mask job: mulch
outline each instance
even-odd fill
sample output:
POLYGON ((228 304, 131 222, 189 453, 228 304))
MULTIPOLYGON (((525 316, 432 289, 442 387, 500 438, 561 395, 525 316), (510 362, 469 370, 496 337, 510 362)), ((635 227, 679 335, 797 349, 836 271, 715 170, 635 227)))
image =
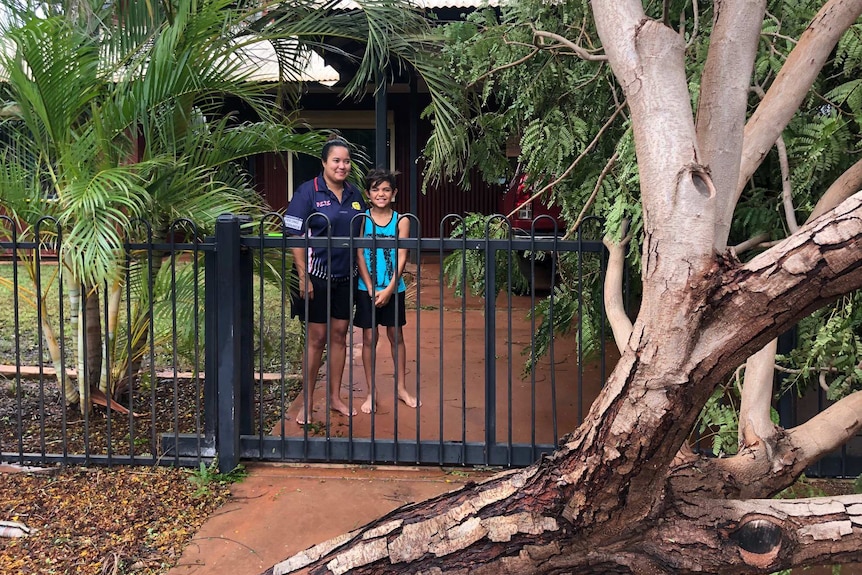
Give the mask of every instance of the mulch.
POLYGON ((178 561, 184 548, 207 518, 229 498, 228 484, 215 478, 208 482, 206 474, 183 469, 164 467, 129 467, 95 468, 69 467, 40 472, 0 473, 0 520, 24 525, 30 532, 28 536, 0 538, 0 574, 39 574, 94 575, 128 573, 151 575, 164 573, 178 561))

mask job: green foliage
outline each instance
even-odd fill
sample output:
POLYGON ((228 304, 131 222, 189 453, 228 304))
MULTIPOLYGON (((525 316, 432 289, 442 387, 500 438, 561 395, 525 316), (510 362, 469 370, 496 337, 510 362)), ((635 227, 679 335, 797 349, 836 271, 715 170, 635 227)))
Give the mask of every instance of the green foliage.
POLYGON ((789 380, 789 384, 794 386, 801 392, 817 384, 826 390, 828 400, 836 400, 862 388, 862 293, 856 292, 840 299, 833 305, 818 311, 801 321, 798 328, 798 346, 788 355, 778 359, 795 372, 789 380))
POLYGON ((698 441, 707 442, 713 453, 718 456, 733 455, 738 451, 738 404, 739 396, 737 387, 721 386, 716 389, 701 411, 697 424, 697 428, 699 436, 698 441))
POLYGON ((529 370, 539 358, 543 357, 549 352, 554 336, 558 334, 568 334, 575 326, 579 354, 586 361, 602 350, 602 346, 611 333, 602 313, 602 285, 601 260, 594 254, 580 254, 576 252, 561 252, 557 258, 559 275, 563 280, 548 297, 538 300, 530 315, 538 320, 534 342, 530 349, 523 351, 528 357, 524 370, 529 370))
MULTIPOLYGON (((136 259, 127 264, 123 246, 130 236, 140 239, 142 220, 149 222, 148 239, 156 242, 191 241, 212 232, 217 216, 223 213, 260 215, 268 211, 245 167, 248 158, 267 152, 317 155, 327 135, 308 130, 293 117, 309 49, 345 54, 341 42, 365 46, 367 50, 356 62, 357 70, 343 96, 362 95, 384 62, 393 71, 409 63, 435 97, 449 85, 447 72, 437 64, 427 19, 405 2, 371 2, 358 11, 337 10, 335 3, 281 2, 262 12, 259 4, 226 0, 180 0, 173 2, 90 3, 82 5, 14 3, 0 25, 6 46, 0 53, 4 80, 0 85, 0 203, 22 229, 19 239, 33 235, 37 220, 46 214, 57 218, 62 235, 61 256, 73 276, 70 282, 96 290, 107 284, 138 298, 127 313, 131 329, 112 337, 114 367, 125 374, 127 366, 139 365, 148 348, 176 336, 176 362, 187 353, 198 359, 191 343, 201 316, 200 268, 161 266, 164 254, 155 254, 153 279, 136 259), (250 80, 257 64, 249 61, 248 46, 267 42, 276 51, 281 81, 275 85, 250 80), (129 286, 116 286, 128 264, 133 278, 129 286), (169 334, 150 326, 171 325, 169 334), (326 38, 336 38, 339 46, 328 46, 326 38), (158 318, 149 318, 150 303, 158 318)), ((101 342, 89 342, 90 353, 99 353, 101 342)))
MULTIPOLYGON (((462 296, 467 288, 474 295, 485 295, 486 265, 484 251, 465 249, 455 251, 446 256, 443 263, 443 270, 450 287, 454 286, 456 295, 462 296)), ((464 239, 471 238, 511 238, 511 229, 507 222, 498 216, 487 216, 475 213, 468 213, 464 219, 457 224, 451 233, 451 237, 464 239)), ((520 293, 527 291, 528 281, 520 271, 515 261, 517 255, 509 250, 495 252, 495 282, 497 293, 511 283, 513 291, 520 293)))
MULTIPOLYGON (((548 265, 548 258, 555 257, 553 268, 562 280, 547 297, 538 298, 530 316, 536 320, 536 333, 533 345, 522 352, 527 357, 524 368, 528 372, 537 361, 548 353, 554 335, 567 333, 573 325, 578 325, 577 338, 580 353, 587 358, 600 349, 604 340, 610 332, 602 315, 602 278, 600 258, 595 254, 580 254, 576 252, 560 252, 555 256, 546 252, 515 252, 511 249, 495 253, 495 285, 498 293, 510 286, 513 294, 529 293, 529 282, 517 260, 528 269, 535 265, 548 265)), ((468 288, 473 295, 485 296, 487 272, 485 251, 464 249, 451 252, 444 260, 443 270, 450 287, 454 286, 456 294, 461 297, 468 288)), ((453 229, 452 236, 458 238, 511 238, 510 226, 498 216, 486 216, 479 214, 469 214, 453 229)))
MULTIPOLYGON (((446 115, 434 114, 434 140, 445 126, 447 137, 455 138, 443 156, 429 145, 428 177, 457 177, 475 168, 490 182, 499 177, 505 158, 505 142, 520 146, 518 161, 539 187, 561 177, 553 186, 551 201, 560 207, 569 227, 584 213, 603 218, 604 234, 619 240, 627 223, 632 236, 628 261, 638 276, 643 230, 638 169, 630 120, 624 113, 611 118, 623 100, 622 91, 606 62, 581 58, 551 36, 539 37, 537 31, 566 38, 588 51, 602 52, 587 1, 554 3, 530 0, 503 4, 498 11, 480 10, 462 22, 445 25, 442 57, 457 80, 467 87, 447 95, 451 105, 446 115)), ((803 222, 822 194, 836 178, 859 160, 862 111, 862 24, 855 23, 843 37, 782 136, 788 152, 793 204, 798 222, 803 222)), ((820 383, 829 389, 828 396, 834 400, 860 387, 860 308, 856 294, 801 322, 800 348, 782 362, 797 373, 793 380, 800 389, 820 383)), ((774 242, 789 234, 782 201, 782 173, 777 151, 773 147, 744 190, 736 207, 727 244, 732 246, 764 233, 774 242)), ((752 83, 767 92, 823 2, 812 0, 769 0, 754 64, 752 83)), ((702 75, 710 44, 714 4, 694 5, 684 2, 645 3, 646 16, 659 19, 686 38, 686 70, 694 111, 699 101, 702 75)), ((702 432, 709 432, 717 452, 735 453, 734 387, 729 384, 709 402, 699 425, 702 432)), ((566 275, 554 296, 560 322, 580 316, 588 322, 585 333, 598 333, 598 326, 590 320, 601 301, 570 275, 566 275)), ((451 261, 453 272, 480 267, 482 263, 462 254, 460 262, 451 261)), ((759 105, 761 96, 751 91, 749 114, 759 105)), ((540 341, 548 342, 553 330, 543 324, 540 341)), ((477 288, 483 284, 481 273, 467 276, 477 288)), ((742 257, 757 255, 755 249, 742 257)))
MULTIPOLYGON (((702 409, 695 426, 698 435, 691 440, 698 442, 703 447, 709 447, 716 456, 728 456, 736 454, 738 450, 739 414, 739 407, 741 400, 742 372, 737 372, 731 380, 723 385, 718 386, 702 409)), ((770 409, 770 415, 773 423, 778 425, 778 412, 774 409, 770 409)))
POLYGON ((207 465, 204 461, 200 462, 199 468, 194 470, 188 470, 189 475, 188 480, 197 487, 192 497, 200 497, 209 494, 213 486, 223 486, 241 481, 247 477, 248 473, 244 466, 238 464, 231 472, 223 473, 218 471, 218 458, 216 457, 207 465))

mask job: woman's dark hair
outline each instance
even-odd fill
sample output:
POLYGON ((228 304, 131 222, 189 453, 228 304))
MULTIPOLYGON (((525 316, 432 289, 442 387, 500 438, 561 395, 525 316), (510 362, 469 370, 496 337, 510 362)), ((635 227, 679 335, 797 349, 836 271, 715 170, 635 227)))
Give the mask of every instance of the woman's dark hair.
POLYGON ((350 151, 349 144, 344 138, 337 134, 331 134, 322 148, 321 157, 322 162, 326 162, 332 148, 335 147, 342 147, 350 151))

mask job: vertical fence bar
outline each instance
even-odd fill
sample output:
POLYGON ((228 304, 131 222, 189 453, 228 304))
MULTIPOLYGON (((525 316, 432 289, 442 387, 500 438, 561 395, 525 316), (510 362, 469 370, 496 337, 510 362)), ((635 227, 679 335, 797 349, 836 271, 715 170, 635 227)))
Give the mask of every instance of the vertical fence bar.
POLYGON ((204 379, 204 445, 212 448, 217 444, 216 437, 218 429, 218 314, 219 308, 217 283, 219 277, 217 255, 215 251, 207 251, 204 256, 204 336, 205 340, 204 379))
POLYGON ((134 414, 135 408, 134 404, 135 394, 133 379, 133 360, 132 339, 133 324, 132 319, 133 315, 132 308, 132 265, 131 249, 128 243, 132 240, 127 237, 124 247, 124 283, 123 287, 125 303, 125 318, 127 335, 125 345, 126 365, 125 374, 128 390, 127 416, 129 451, 129 459, 134 465, 136 456, 135 447, 136 432, 134 414))
POLYGON ((103 316, 102 317, 103 324, 102 337, 103 359, 102 372, 105 376, 106 380, 106 388, 105 392, 106 398, 106 430, 105 434, 106 444, 107 463, 110 468, 113 462, 113 449, 112 434, 113 386, 111 380, 113 356, 111 352, 113 339, 116 336, 110 332, 110 299, 112 295, 110 291, 109 282, 103 282, 104 296, 102 303, 103 316))
POLYGON ((253 434, 254 402, 254 321, 253 313, 254 297, 253 277, 254 273, 254 264, 252 250, 238 246, 239 256, 238 278, 239 284, 239 299, 237 303, 239 308, 240 330, 240 399, 239 424, 240 434, 247 435, 253 434))
POLYGON ((10 228, 11 244, 12 279, 13 330, 14 346, 14 355, 17 368, 15 379, 15 389, 17 413, 16 421, 18 450, 18 456, 20 464, 24 464, 23 423, 22 416, 23 394, 21 371, 20 326, 18 262, 18 250, 17 227, 12 219, 4 215, 0 219, 4 224, 8 224, 10 228))
MULTIPOLYGON (((45 379, 43 355, 43 343, 45 336, 44 332, 42 306, 37 305, 37 347, 39 366, 39 414, 40 422, 39 441, 40 453, 43 463, 46 459, 45 430, 45 396, 44 391, 45 383, 45 379)), ((34 252, 35 266, 35 293, 40 297, 42 293, 42 279, 41 275, 42 263, 40 244, 40 237, 42 220, 40 219, 36 226, 34 237, 36 241, 34 252)), ((83 374, 77 373, 79 379, 83 374)), ((80 401, 85 400, 80 397, 80 401)))
MULTIPOLYGON (((260 341, 258 349, 257 369, 260 377, 256 380, 258 402, 257 419, 258 453, 257 458, 263 458, 264 416, 264 368, 265 306, 265 290, 264 263, 266 255, 264 245, 264 240, 267 234, 264 227, 265 219, 261 219, 259 223, 258 238, 260 243, 258 257, 260 263, 257 276, 258 284, 257 300, 258 330, 260 341)), ((282 427, 284 424, 283 411, 280 416, 282 427)), ((282 334, 280 347, 283 348, 284 337, 282 334)), ((284 389, 284 376, 280 387, 284 389)), ((284 299, 282 296, 281 301, 283 306, 284 299)), ((281 405, 283 410, 283 401, 281 405)))
MULTIPOLYGON (((490 219, 485 224, 485 288, 484 301, 485 331, 485 444, 484 452, 485 465, 490 465, 490 453, 496 441, 496 429, 497 425, 496 410, 496 316, 495 312, 496 296, 496 250, 490 245, 490 219)), ((465 284, 465 294, 467 289, 465 284)))
POLYGON ((197 439, 196 452, 197 463, 200 464, 203 450, 203 444, 201 416, 201 399, 202 385, 200 379, 201 368, 200 361, 200 310, 199 306, 200 294, 199 278, 200 274, 200 238, 197 228, 194 226, 194 245, 192 257, 193 274, 193 306, 194 354, 193 365, 195 417, 195 434, 197 439))
MULTIPOLYGON (((66 366, 66 360, 65 321, 59 321, 59 332, 60 376, 59 381, 63 383, 63 398, 61 402, 61 417, 63 461, 65 462, 68 457, 68 445, 67 441, 68 433, 68 414, 67 403, 65 395, 65 385, 72 385, 68 381, 68 376, 66 366)), ((64 289, 65 284, 64 267, 58 257, 58 273, 57 277, 58 287, 58 318, 65 318, 64 307, 65 294, 64 289)), ((59 255, 62 246, 63 238, 62 229, 58 226, 57 231, 56 248, 59 255)), ((71 315, 75 313, 73 309, 69 309, 71 315)))
POLYGON ((537 303, 536 296, 536 270, 535 221, 531 223, 530 244, 530 276, 529 280, 530 292, 530 329, 531 333, 530 340, 530 442, 530 459, 535 460, 537 456, 536 428, 537 424, 536 407, 537 366, 538 358, 536 351, 536 335, 537 331, 536 316, 537 303))
POLYGON ((550 326, 551 340, 549 344, 548 355, 550 368, 549 371, 551 394, 552 426, 552 442, 554 449, 558 449, 558 440, 559 436, 558 423, 558 411, 556 381, 556 369, 555 346, 553 335, 555 323, 555 305, 558 251, 557 249, 558 233, 556 221, 554 221, 554 247, 549 256, 551 260, 550 285, 550 292, 548 298, 548 322, 550 326))
MULTIPOLYGON (((172 386, 173 426, 173 432, 175 444, 180 432, 179 404, 178 351, 179 346, 177 336, 178 332, 177 303, 177 259, 176 236, 180 229, 178 225, 179 221, 174 221, 169 228, 170 244, 170 274, 171 278, 170 287, 171 316, 172 328, 171 336, 172 340, 172 373, 171 382, 172 386)), ((175 446, 174 451, 174 465, 179 465, 179 451, 175 446)))
POLYGON ((518 264, 513 257, 520 257, 514 252, 512 243, 513 233, 511 225, 507 219, 507 238, 508 242, 507 255, 507 287, 506 296, 507 300, 506 323, 507 389, 507 435, 506 464, 511 468, 513 453, 513 427, 514 423, 513 412, 513 381, 514 377, 513 370, 513 317, 512 313, 513 295, 513 267, 518 264))

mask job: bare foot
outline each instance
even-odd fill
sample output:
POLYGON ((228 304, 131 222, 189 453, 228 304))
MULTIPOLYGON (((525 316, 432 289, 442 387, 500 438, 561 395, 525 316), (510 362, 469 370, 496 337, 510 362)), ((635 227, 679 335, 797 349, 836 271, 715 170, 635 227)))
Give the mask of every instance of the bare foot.
POLYGON ((295 419, 296 423, 301 426, 307 424, 305 423, 310 423, 311 418, 308 418, 308 422, 306 419, 305 411, 306 410, 302 409, 296 414, 295 419))
POLYGON ((372 400, 370 396, 363 402, 363 403, 360 409, 363 413, 370 414, 374 408, 372 400))
POLYGON ((355 408, 351 411, 345 403, 339 399, 338 401, 333 400, 330 405, 330 409, 348 417, 357 415, 355 408))
POLYGON ((417 401, 416 397, 411 395, 405 390, 399 390, 398 395, 399 399, 409 407, 415 408, 422 403, 417 401))

